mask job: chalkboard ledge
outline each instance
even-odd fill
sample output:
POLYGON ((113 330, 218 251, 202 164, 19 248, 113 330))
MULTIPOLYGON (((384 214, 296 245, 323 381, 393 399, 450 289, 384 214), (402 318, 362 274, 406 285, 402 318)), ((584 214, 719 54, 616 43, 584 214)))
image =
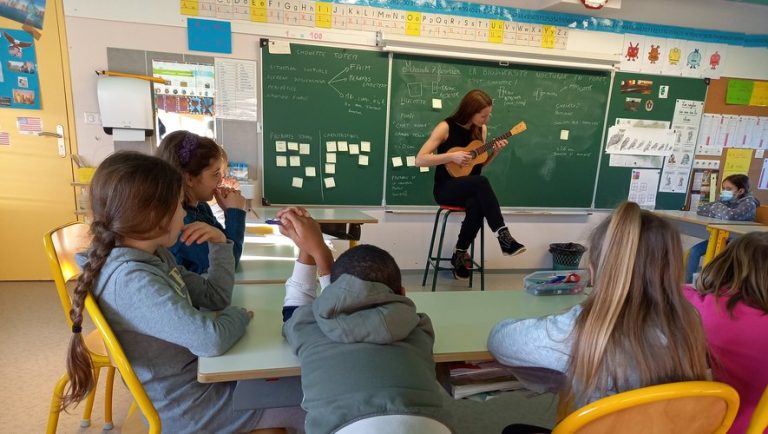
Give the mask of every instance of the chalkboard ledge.
MULTIPOLYGON (((503 215, 542 215, 565 216, 579 216, 592 215, 594 211, 585 209, 564 209, 542 208, 502 208, 501 210, 503 215)), ((414 207, 385 208, 385 212, 391 214, 409 215, 422 214, 434 214, 437 206, 429 207, 414 207)))

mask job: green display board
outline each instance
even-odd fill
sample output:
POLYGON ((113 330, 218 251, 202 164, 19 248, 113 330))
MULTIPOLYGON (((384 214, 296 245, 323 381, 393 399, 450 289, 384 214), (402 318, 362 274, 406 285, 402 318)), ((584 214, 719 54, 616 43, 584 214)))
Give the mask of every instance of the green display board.
MULTIPOLYGON (((672 122, 677 99, 704 101, 706 95, 707 85, 704 79, 696 78, 671 77, 632 73, 617 73, 614 78, 613 89, 609 105, 607 123, 614 126, 617 118, 623 118, 672 122)), ((610 154, 604 154, 601 163, 595 199, 595 208, 613 208, 628 198, 632 168, 611 166, 610 154)), ((685 193, 658 193, 656 197, 656 209, 681 209, 685 203, 685 193)))
POLYGON ((277 204, 382 205, 383 190, 386 119, 388 87, 388 56, 380 52, 291 44, 289 54, 272 54, 265 47, 262 51, 263 114, 264 134, 263 162, 264 198, 277 204), (336 145, 337 152, 327 152, 330 144, 336 145))
POLYGON ((407 165, 407 156, 415 156, 437 123, 452 114, 467 91, 478 87, 494 98, 493 112, 488 125, 488 138, 499 136, 521 121, 526 121, 527 131, 510 138, 509 144, 488 168, 483 171, 492 184, 501 204, 505 206, 534 207, 591 207, 610 81, 610 73, 457 60, 449 60, 427 57, 402 56, 396 54, 393 60, 391 90, 386 201, 387 205, 421 205, 434 204, 432 193, 434 167, 428 173, 407 165), (403 165, 396 168, 391 159, 401 157, 403 165), (441 101, 442 109, 433 109, 433 98, 441 101))

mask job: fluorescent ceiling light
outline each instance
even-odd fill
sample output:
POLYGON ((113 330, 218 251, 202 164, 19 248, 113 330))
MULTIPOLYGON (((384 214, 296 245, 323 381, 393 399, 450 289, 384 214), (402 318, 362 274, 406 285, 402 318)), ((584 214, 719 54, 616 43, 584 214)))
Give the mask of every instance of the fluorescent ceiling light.
POLYGON ((459 40, 448 40, 383 33, 380 30, 377 34, 377 44, 384 51, 398 53, 486 61, 575 68, 579 69, 612 70, 615 64, 621 63, 617 54, 604 54, 498 44, 479 42, 470 42, 459 40))

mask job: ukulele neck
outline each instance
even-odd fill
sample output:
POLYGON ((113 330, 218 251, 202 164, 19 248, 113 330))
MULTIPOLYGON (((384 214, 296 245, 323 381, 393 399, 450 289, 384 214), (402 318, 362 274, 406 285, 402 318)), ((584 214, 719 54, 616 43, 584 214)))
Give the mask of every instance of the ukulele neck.
POLYGON ((474 150, 476 156, 486 152, 493 148, 493 144, 498 141, 506 139, 513 134, 509 131, 502 135, 492 139, 483 145, 479 147, 474 150))

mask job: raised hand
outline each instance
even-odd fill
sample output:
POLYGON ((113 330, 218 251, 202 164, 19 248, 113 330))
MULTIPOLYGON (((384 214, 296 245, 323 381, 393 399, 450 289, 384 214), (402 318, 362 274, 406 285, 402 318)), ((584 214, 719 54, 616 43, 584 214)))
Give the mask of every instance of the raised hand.
POLYGON ((215 227, 202 222, 194 222, 184 226, 181 231, 180 237, 180 241, 189 246, 194 243, 199 244, 206 242, 222 243, 226 242, 226 237, 224 233, 215 227))

